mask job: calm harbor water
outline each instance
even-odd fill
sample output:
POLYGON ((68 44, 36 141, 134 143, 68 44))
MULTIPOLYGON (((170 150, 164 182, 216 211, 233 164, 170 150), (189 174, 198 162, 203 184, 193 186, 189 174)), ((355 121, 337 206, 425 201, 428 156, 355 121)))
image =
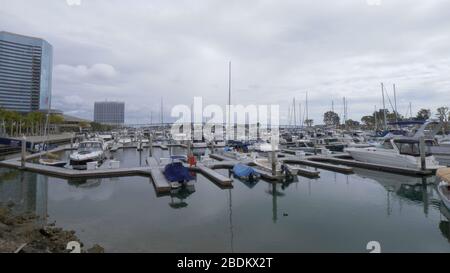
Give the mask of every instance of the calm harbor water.
MULTIPOLYGON (((368 252, 365 245, 370 241, 379 241, 383 252, 450 252, 450 225, 446 215, 450 214, 442 204, 434 188, 435 177, 425 179, 358 169, 351 176, 322 170, 320 179, 299 178, 291 184, 273 184, 262 180, 252 185, 235 179, 234 188, 223 190, 198 173, 194 191, 185 190, 165 196, 156 196, 150 177, 131 177, 100 179, 81 181, 71 181, 10 169, 0 168, 0 202, 15 201, 17 211, 29 211, 48 216, 47 222, 56 221, 57 226, 75 230, 80 239, 89 247, 97 242, 109 252, 368 252)), ((139 153, 131 149, 117 153, 116 157, 123 162, 122 166, 137 166, 145 163, 146 150, 138 158, 139 153)), ((155 150, 156 156, 167 156, 167 151, 155 150)), ((219 170, 224 174, 228 174, 228 170, 219 170)))

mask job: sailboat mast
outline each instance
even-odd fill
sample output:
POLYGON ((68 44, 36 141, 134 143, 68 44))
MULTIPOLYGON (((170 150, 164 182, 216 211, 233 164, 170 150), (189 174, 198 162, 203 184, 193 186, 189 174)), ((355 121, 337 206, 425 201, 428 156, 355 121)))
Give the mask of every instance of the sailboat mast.
POLYGON ((398 122, 398 118, 397 105, 396 90, 396 86, 397 85, 393 84, 394 100, 394 106, 395 110, 394 110, 395 112, 396 122, 398 122))
POLYGON ((346 123, 346 104, 345 97, 343 97, 343 123, 345 129, 346 123))
POLYGON ((231 114, 230 110, 231 102, 231 79, 232 71, 231 60, 229 63, 229 79, 228 83, 229 87, 228 98, 228 103, 229 107, 228 114, 228 125, 230 125, 231 121, 231 114))
POLYGON ((160 118, 161 125, 162 127, 164 122, 163 109, 163 98, 161 97, 160 113, 160 118))
POLYGON ((378 121, 377 117, 378 115, 377 111, 377 107, 375 104, 374 109, 376 111, 374 111, 375 127, 375 131, 379 130, 378 129, 378 121))
POLYGON ((293 113, 294 123, 294 127, 298 126, 297 125, 296 111, 296 107, 295 96, 293 99, 293 113))
POLYGON ((299 114, 299 125, 302 126, 302 105, 300 101, 299 103, 299 112, 298 110, 299 114))
POLYGON ((384 127, 385 130, 387 130, 386 113, 385 104, 384 89, 384 85, 382 82, 381 85, 382 97, 383 111, 384 127))
POLYGON ((308 125, 309 127, 308 123, 309 125, 309 116, 308 101, 308 92, 306 92, 306 100, 305 104, 306 110, 305 108, 306 114, 307 127, 308 125))
POLYGON ((410 118, 412 118, 413 117, 412 112, 412 104, 410 101, 409 106, 410 118))

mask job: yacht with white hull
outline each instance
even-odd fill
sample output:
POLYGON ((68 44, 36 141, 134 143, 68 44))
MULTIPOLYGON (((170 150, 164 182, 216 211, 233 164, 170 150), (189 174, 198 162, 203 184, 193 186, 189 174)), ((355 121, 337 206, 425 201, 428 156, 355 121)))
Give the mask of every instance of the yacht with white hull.
POLYGON ((87 162, 95 162, 102 163, 106 157, 105 152, 105 146, 101 140, 91 140, 85 141, 80 143, 77 151, 70 155, 70 164, 73 169, 77 169, 82 170, 87 169, 87 162))
MULTIPOLYGON (((356 148, 349 148, 345 149, 353 158, 358 161, 376 164, 415 169, 421 169, 421 160, 419 148, 419 141, 414 139, 390 138, 391 139, 385 139, 383 143, 378 147, 356 148)), ((426 169, 437 169, 441 167, 435 157, 429 153, 425 153, 426 169)))

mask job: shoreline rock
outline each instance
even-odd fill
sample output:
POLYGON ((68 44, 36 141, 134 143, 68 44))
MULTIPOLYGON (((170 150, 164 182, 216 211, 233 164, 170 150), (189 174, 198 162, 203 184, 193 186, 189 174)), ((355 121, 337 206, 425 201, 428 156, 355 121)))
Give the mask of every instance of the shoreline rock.
MULTIPOLYGON (((43 226, 38 225, 37 220, 39 220, 37 216, 30 214, 25 214, 15 215, 12 211, 13 204, 9 203, 6 206, 0 203, 0 253, 12 253, 16 252, 25 253, 69 253, 73 250, 67 249, 67 244, 72 241, 80 242, 80 252, 85 253, 83 249, 83 244, 75 234, 74 230, 63 230, 62 228, 56 227, 54 223, 47 224, 43 226)), ((103 253, 104 249, 100 245, 95 245, 87 251, 89 253, 103 253)))

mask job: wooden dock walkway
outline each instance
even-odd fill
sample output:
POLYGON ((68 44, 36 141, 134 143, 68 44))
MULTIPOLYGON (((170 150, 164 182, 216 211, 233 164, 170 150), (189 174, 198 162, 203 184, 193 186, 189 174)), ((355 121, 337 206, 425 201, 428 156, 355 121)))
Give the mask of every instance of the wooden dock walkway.
POLYGON ((309 161, 324 162, 328 162, 357 167, 374 170, 410 175, 414 175, 425 176, 434 174, 436 170, 422 170, 409 168, 397 167, 385 165, 377 164, 362 162, 354 160, 344 159, 333 157, 320 157, 316 156, 308 158, 309 161))
POLYGON ((283 162, 287 163, 304 165, 313 167, 318 168, 334 171, 347 174, 352 173, 353 173, 353 168, 347 166, 330 164, 315 161, 311 160, 311 157, 307 159, 301 159, 289 158, 283 159, 283 162))
POLYGON ((204 165, 200 163, 199 163, 194 167, 192 167, 192 169, 199 172, 206 177, 221 187, 226 188, 231 188, 233 187, 232 183, 233 181, 231 178, 227 177, 204 165))
POLYGON ((167 180, 162 171, 160 168, 154 168, 150 169, 150 175, 153 182, 153 184, 157 193, 163 193, 170 192, 171 188, 171 187, 168 180, 167 180))

